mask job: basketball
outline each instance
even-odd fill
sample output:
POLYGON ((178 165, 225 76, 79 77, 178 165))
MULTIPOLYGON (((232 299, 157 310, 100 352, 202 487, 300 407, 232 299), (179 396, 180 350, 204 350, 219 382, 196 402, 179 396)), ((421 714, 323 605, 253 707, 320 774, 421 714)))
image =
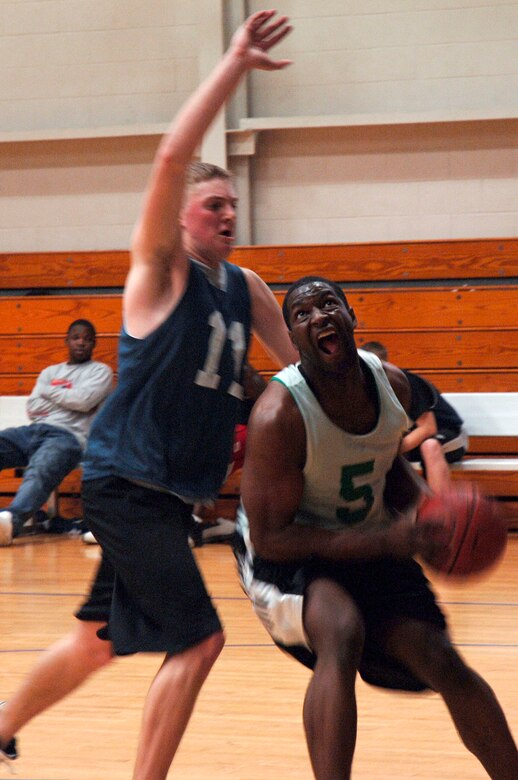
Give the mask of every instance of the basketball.
POLYGON ((502 512, 497 503, 482 494, 475 484, 469 483, 455 483, 444 496, 434 495, 427 499, 418 511, 416 522, 430 521, 440 523, 450 528, 449 543, 443 548, 424 560, 431 568, 449 577, 466 578, 484 573, 494 566, 503 555, 507 542, 507 529, 502 512))

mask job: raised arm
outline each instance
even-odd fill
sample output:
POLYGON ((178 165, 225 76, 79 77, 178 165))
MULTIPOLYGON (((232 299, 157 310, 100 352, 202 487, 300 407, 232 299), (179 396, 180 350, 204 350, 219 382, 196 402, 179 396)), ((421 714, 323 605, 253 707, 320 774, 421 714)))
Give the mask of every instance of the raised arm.
POLYGON ((281 310, 271 290, 260 277, 249 269, 243 269, 246 277, 252 303, 252 329, 276 364, 281 367, 298 361, 299 356, 290 338, 288 329, 284 321, 281 310))
POLYGON ((290 30, 285 16, 273 21, 274 11, 261 11, 251 16, 236 32, 225 55, 212 72, 188 100, 176 117, 169 131, 162 139, 154 161, 141 212, 133 233, 130 270, 125 289, 124 312, 126 326, 133 336, 143 337, 156 328, 172 310, 185 288, 188 264, 183 248, 179 218, 183 199, 186 169, 200 141, 220 109, 232 94, 242 77, 251 69, 277 70, 289 64, 287 60, 273 60, 268 53, 290 30))

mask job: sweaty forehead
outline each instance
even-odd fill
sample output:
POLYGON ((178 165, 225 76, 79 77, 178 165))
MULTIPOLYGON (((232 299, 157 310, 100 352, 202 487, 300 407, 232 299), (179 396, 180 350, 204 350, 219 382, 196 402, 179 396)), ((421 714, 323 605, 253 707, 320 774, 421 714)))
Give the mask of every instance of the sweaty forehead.
POLYGON ((212 179, 199 182, 191 186, 189 190, 189 197, 195 197, 204 200, 213 197, 227 199, 236 199, 236 192, 231 180, 219 178, 212 179))
POLYGON ((305 299, 317 296, 323 293, 330 293, 335 294, 335 292, 329 284, 321 281, 313 281, 304 284, 296 288, 292 293, 290 297, 289 304, 291 306, 299 304, 305 300, 305 299))

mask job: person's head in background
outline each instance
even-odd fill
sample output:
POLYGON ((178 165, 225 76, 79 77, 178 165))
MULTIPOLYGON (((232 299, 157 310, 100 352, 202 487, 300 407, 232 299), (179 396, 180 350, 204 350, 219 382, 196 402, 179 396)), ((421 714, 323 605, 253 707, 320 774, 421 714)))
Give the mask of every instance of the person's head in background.
POLYGON ((96 344, 96 330, 93 324, 89 320, 83 319, 77 319, 69 325, 65 342, 69 351, 68 363, 72 364, 76 364, 88 362, 92 358, 92 353, 96 344))
POLYGON ((369 341, 364 344, 360 345, 360 349, 370 352, 377 355, 380 360, 387 362, 388 360, 388 352, 385 346, 381 342, 375 341, 369 341))

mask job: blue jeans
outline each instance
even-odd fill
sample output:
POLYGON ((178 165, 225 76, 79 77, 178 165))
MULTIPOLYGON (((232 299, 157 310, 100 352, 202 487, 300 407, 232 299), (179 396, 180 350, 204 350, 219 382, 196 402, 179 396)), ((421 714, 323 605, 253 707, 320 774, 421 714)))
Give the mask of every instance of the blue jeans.
POLYGON ((19 532, 25 521, 45 503, 51 493, 61 482, 79 463, 82 457, 82 448, 77 438, 63 428, 40 423, 10 428, 0 431, 0 469, 25 467, 23 480, 13 501, 6 509, 13 513, 14 533, 19 532))

